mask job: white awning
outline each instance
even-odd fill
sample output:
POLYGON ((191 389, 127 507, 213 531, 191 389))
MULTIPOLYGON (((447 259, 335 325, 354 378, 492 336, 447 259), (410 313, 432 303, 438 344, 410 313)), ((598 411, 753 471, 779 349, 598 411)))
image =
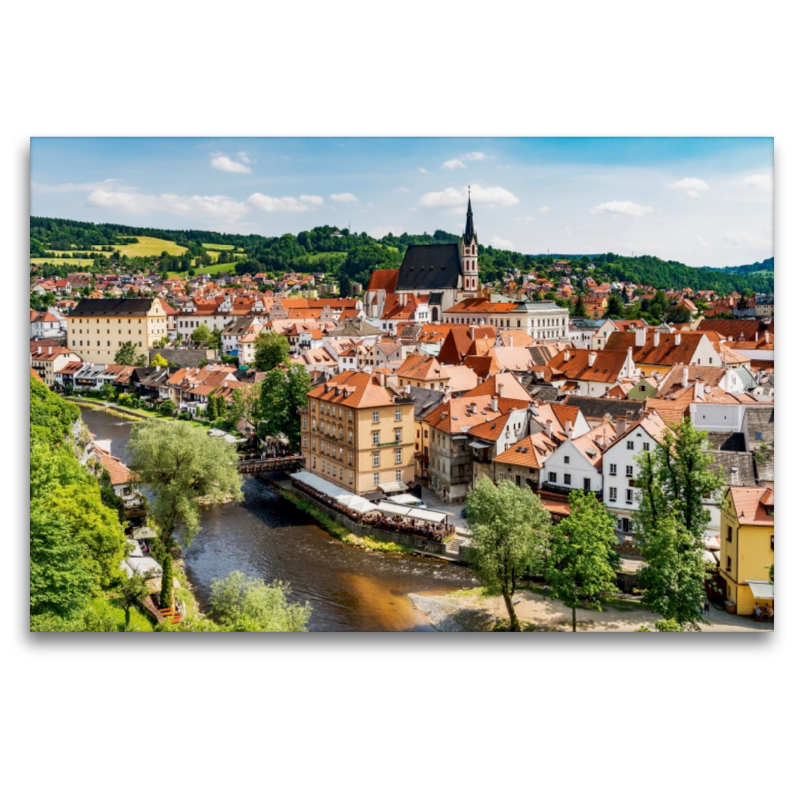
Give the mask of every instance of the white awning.
POLYGON ((406 484, 401 481, 399 482, 393 482, 379 485, 379 487, 384 493, 388 494, 391 492, 403 492, 407 491, 408 487, 406 484))
POLYGON ((304 472, 294 473, 291 477, 329 497, 341 505, 361 513, 365 513, 375 510, 376 506, 367 500, 344 489, 312 473, 304 472))
POLYGON ((755 599, 770 600, 774 600, 774 584, 770 583, 767 581, 746 581, 750 588, 755 599))
POLYGON ((441 512, 400 505, 385 501, 379 501, 377 504, 377 510, 388 516, 399 516, 420 521, 430 522, 439 524, 445 522, 447 515, 445 512, 441 512))
POLYGON ((470 442, 469 446, 476 449, 485 449, 491 447, 491 445, 481 442, 470 442))

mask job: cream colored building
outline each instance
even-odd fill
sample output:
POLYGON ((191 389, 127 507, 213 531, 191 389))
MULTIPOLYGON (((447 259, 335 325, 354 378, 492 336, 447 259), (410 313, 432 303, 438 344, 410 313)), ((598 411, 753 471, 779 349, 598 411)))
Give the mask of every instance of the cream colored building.
POLYGON ((308 393, 306 409, 301 410, 302 452, 305 457, 306 470, 359 495, 380 491, 390 492, 402 489, 414 480, 414 405, 409 395, 385 385, 384 376, 348 371, 331 378, 308 393))
POLYGON ((83 360, 99 364, 114 364, 114 357, 124 343, 129 341, 134 343, 136 355, 147 355, 156 342, 167 334, 167 314, 159 298, 144 298, 140 299, 82 299, 67 318, 67 346, 83 360))

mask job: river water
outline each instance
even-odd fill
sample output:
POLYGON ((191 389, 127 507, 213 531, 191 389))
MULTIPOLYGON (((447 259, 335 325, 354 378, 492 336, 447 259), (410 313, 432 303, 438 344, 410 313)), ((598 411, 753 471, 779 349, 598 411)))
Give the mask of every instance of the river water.
MULTIPOLYGON (((290 582, 292 600, 308 600, 313 610, 308 628, 313 631, 409 631, 432 630, 426 618, 414 608, 407 595, 420 592, 444 592, 478 585, 466 567, 431 558, 370 552, 342 544, 319 527, 313 519, 254 478, 244 478, 244 502, 220 507, 203 512, 200 531, 185 555, 186 571, 201 604, 207 603, 213 578, 223 578, 234 569, 270 581, 277 579, 290 582)), ((81 408, 83 419, 97 439, 110 439, 112 455, 123 458, 132 425, 105 412, 81 408)))

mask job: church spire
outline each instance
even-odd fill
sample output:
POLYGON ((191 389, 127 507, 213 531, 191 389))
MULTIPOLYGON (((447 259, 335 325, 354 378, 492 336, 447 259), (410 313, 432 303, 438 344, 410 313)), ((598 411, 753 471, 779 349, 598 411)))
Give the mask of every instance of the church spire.
POLYGON ((473 221, 473 215, 471 205, 471 187, 468 187, 468 207, 467 212, 466 227, 464 235, 464 240, 465 244, 470 244, 475 236, 473 221))

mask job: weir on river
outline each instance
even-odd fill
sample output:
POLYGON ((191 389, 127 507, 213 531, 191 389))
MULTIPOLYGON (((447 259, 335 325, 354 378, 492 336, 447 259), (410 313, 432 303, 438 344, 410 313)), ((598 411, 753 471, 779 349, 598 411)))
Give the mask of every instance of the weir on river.
MULTIPOLYGON (((416 610, 408 597, 409 593, 444 592, 476 586, 477 582, 466 567, 430 558, 365 551, 339 542, 318 526, 312 518, 253 477, 243 477, 244 501, 239 504, 230 504, 201 512, 201 531, 184 554, 187 574, 202 605, 207 603, 213 580, 236 570, 267 580, 282 580, 291 583, 293 600, 307 600, 313 609, 309 626, 312 631, 379 631, 432 630, 426 618, 416 610)), ((101 411, 81 408, 84 423, 100 439, 110 439, 112 454, 123 459, 132 424, 101 411)))

